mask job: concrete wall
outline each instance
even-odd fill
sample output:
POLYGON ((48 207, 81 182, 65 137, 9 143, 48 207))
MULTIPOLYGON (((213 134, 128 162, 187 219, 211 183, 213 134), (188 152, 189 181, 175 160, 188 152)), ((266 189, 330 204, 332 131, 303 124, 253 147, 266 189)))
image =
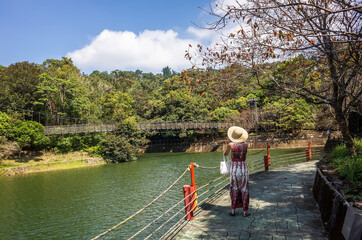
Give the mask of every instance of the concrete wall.
MULTIPOLYGON (((203 143, 187 144, 183 143, 175 144, 156 144, 147 146, 142 149, 141 153, 162 152, 223 152, 226 148, 228 141, 219 141, 217 142, 203 143)), ((308 143, 310 139, 299 139, 295 140, 281 139, 268 142, 271 148, 308 148, 308 143)), ((267 145, 267 141, 249 141, 248 144, 248 149, 265 149, 267 145)), ((322 138, 311 138, 311 147, 324 147, 326 143, 327 139, 326 137, 322 138)))

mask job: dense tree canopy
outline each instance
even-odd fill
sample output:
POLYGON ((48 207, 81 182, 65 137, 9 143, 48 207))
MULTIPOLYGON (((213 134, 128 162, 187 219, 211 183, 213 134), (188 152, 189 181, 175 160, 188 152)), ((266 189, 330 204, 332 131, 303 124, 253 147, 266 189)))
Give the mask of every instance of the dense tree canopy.
POLYGON ((361 111, 362 82, 361 73, 361 18, 362 8, 359 1, 353 0, 338 1, 273 0, 266 1, 250 0, 212 6, 209 12, 215 19, 209 28, 215 30, 225 30, 236 29, 223 38, 223 41, 211 47, 197 46, 197 51, 190 51, 185 55, 197 65, 212 67, 235 64, 244 66, 252 72, 256 80, 262 87, 266 79, 272 84, 273 88, 293 93, 305 99, 310 103, 330 105, 332 109, 349 151, 353 152, 352 138, 348 129, 348 113, 352 110, 361 111), (268 63, 279 60, 288 60, 278 72, 274 72, 267 68, 268 63), (302 55, 295 59, 298 54, 302 55))
MULTIPOLYGON (((333 120, 320 109, 300 99, 297 94, 280 92, 274 81, 267 76, 257 74, 250 68, 241 64, 235 64, 219 69, 190 69, 178 74, 168 67, 162 68, 162 74, 144 73, 139 70, 134 72, 117 70, 106 72, 95 71, 88 75, 82 74, 69 58, 49 59, 40 65, 24 62, 0 68, 0 79, 2 95, 0 97, 0 133, 3 143, 11 146, 15 142, 24 149, 34 150, 42 148, 52 150, 56 153, 83 150, 96 155, 101 155, 110 162, 126 161, 134 159, 139 147, 147 142, 145 137, 184 138, 191 139, 198 135, 193 131, 168 131, 160 134, 139 132, 136 122, 147 121, 222 121, 235 120, 251 131, 259 128, 262 134, 297 132, 305 128, 312 129, 333 127, 333 120), (116 132, 105 134, 80 134, 44 137, 42 125, 34 121, 44 124, 78 124, 102 122, 117 122, 116 132), (259 125, 256 125, 254 111, 248 102, 250 98, 258 99, 259 125), (314 119, 315 114, 328 120, 329 125, 323 125, 314 119)), ((263 64, 263 70, 276 79, 288 79, 288 81, 303 81, 309 84, 312 80, 301 77, 303 70, 299 66, 317 61, 300 56, 288 61, 268 63, 263 64), (295 73, 296 77, 289 77, 295 73)), ((314 87, 319 88, 323 86, 326 75, 319 69, 318 75, 314 72, 309 73, 313 79, 314 87)))

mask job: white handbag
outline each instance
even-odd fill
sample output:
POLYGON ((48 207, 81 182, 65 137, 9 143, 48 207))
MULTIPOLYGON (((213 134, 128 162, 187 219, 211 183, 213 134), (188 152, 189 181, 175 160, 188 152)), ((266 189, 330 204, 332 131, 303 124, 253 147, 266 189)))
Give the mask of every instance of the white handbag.
POLYGON ((229 175, 230 173, 230 167, 229 156, 226 156, 227 160, 226 162, 225 160, 225 156, 223 153, 223 160, 224 161, 220 162, 220 174, 225 175, 229 175))

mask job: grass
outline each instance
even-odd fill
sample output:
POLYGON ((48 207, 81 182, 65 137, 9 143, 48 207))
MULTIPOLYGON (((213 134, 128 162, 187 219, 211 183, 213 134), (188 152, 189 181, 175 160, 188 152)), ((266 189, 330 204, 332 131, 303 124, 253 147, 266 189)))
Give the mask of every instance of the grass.
POLYGON ((331 160, 331 166, 335 168, 341 176, 350 181, 355 182, 362 181, 362 139, 354 140, 354 144, 356 151, 357 155, 348 155, 346 148, 344 144, 338 146, 332 151, 330 156, 331 160))
MULTIPOLYGON (((90 156, 85 152, 76 152, 64 154, 55 154, 51 152, 37 152, 39 153, 24 154, 19 158, 3 160, 0 166, 0 175, 5 174, 5 171, 9 170, 13 174, 24 173, 49 171, 65 169, 76 168, 90 166, 87 160, 95 158, 90 156)), ((97 164, 101 164, 105 163, 102 159, 97 164)), ((91 164, 96 166, 96 163, 91 164)))
POLYGON ((337 170, 338 174, 345 180, 347 180, 346 184, 344 184, 344 189, 348 198, 357 201, 362 201, 362 139, 354 140, 354 144, 356 152, 356 155, 348 155, 346 148, 344 144, 338 146, 331 152, 330 157, 331 162, 330 164, 333 168, 337 170))

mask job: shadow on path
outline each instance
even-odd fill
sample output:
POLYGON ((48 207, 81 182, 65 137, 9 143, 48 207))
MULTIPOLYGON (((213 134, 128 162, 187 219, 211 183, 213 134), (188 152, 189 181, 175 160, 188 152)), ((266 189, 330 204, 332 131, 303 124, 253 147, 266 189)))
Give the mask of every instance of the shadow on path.
POLYGON ((184 221, 175 232, 169 235, 166 239, 256 239, 260 240, 265 239, 327 239, 326 234, 323 228, 319 211, 312 194, 312 189, 315 173, 315 162, 307 162, 276 169, 265 173, 252 176, 249 182, 250 200, 250 211, 252 215, 248 217, 242 217, 242 209, 237 209, 236 216, 229 216, 230 206, 230 201, 228 189, 224 189, 213 197, 210 202, 202 206, 203 210, 198 213, 193 221, 184 221))

